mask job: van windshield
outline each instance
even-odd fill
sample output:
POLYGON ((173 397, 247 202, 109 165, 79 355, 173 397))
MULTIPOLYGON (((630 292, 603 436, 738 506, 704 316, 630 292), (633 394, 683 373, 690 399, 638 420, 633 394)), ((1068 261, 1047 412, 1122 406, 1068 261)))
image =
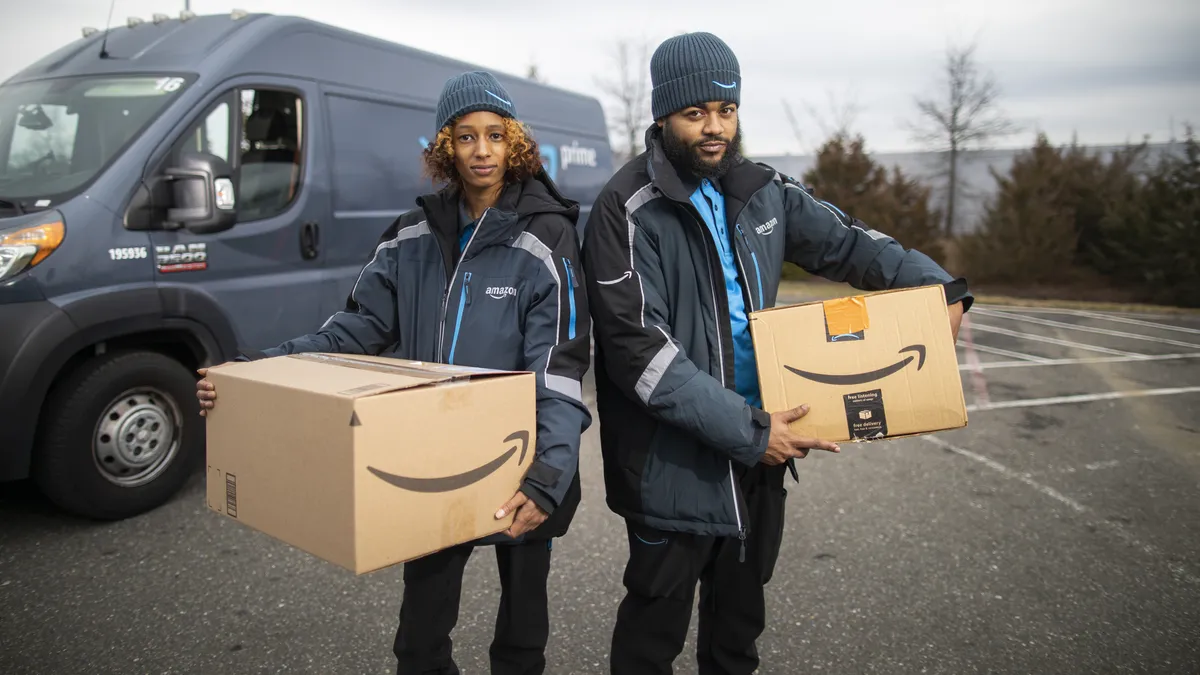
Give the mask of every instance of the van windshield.
POLYGON ((0 206, 14 205, 18 208, 41 208, 67 197, 89 183, 166 105, 183 91, 193 78, 173 76, 117 76, 103 75, 26 82, 0 87, 0 206))

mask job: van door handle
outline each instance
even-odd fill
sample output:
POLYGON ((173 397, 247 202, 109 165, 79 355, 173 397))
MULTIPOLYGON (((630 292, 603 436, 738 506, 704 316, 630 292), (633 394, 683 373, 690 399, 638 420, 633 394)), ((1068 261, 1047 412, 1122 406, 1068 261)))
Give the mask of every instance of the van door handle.
POLYGON ((310 260, 317 257, 319 250, 319 225, 314 222, 307 222, 302 225, 300 236, 300 246, 303 259, 310 260))

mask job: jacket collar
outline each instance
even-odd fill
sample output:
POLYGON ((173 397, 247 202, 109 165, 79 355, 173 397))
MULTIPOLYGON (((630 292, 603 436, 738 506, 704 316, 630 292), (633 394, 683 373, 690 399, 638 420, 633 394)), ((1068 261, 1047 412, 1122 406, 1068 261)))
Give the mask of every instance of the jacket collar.
MULTIPOLYGON (((495 244, 512 241, 525 229, 532 217, 541 214, 556 213, 568 218, 573 225, 578 221, 579 204, 563 196, 543 169, 538 174, 523 181, 506 185, 495 205, 487 210, 479 223, 470 247, 473 253, 495 244)), ((457 185, 452 184, 436 192, 420 196, 416 201, 425 214, 428 225, 438 240, 447 261, 456 260, 461 192, 457 185)))

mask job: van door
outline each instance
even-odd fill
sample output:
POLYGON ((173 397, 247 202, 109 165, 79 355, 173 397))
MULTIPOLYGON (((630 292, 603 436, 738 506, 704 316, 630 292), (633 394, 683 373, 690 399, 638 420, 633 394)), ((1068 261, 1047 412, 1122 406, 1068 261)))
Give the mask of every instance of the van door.
POLYGON ((371 259, 380 237, 397 217, 417 207, 415 201, 420 194, 433 191, 435 187, 422 173, 423 137, 433 136, 434 111, 390 100, 384 97, 328 85, 324 89, 324 101, 329 120, 332 218, 325 239, 326 284, 322 296, 323 313, 330 315, 345 308, 347 298, 362 269, 371 259))
POLYGON ((237 83, 220 92, 185 129, 163 161, 161 169, 175 162, 186 151, 208 152, 228 161, 234 172, 238 223, 230 230, 213 234, 194 234, 185 229, 152 231, 158 284, 189 284, 211 294, 233 322, 240 348, 263 349, 318 329, 323 319, 319 302, 323 270, 322 228, 329 211, 329 185, 322 140, 315 131, 322 128, 313 84, 272 78, 257 78, 237 83))

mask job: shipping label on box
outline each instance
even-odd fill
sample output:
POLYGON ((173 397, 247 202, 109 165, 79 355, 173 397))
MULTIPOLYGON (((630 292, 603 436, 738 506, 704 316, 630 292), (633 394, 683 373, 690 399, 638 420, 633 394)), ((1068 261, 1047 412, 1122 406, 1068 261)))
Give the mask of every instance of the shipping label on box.
POLYGON ((810 412, 791 426, 795 432, 831 441, 872 440, 925 433, 966 426, 967 414, 943 287, 928 286, 769 309, 750 314, 750 319, 764 408, 769 414, 808 404, 810 412))
POLYGON ((533 373, 505 372, 385 358, 326 354, 302 354, 217 366, 208 371, 219 398, 207 418, 208 508, 358 574, 372 571, 505 530, 512 524, 512 514, 496 521, 494 512, 515 494, 533 458, 536 439, 535 384, 533 373))

